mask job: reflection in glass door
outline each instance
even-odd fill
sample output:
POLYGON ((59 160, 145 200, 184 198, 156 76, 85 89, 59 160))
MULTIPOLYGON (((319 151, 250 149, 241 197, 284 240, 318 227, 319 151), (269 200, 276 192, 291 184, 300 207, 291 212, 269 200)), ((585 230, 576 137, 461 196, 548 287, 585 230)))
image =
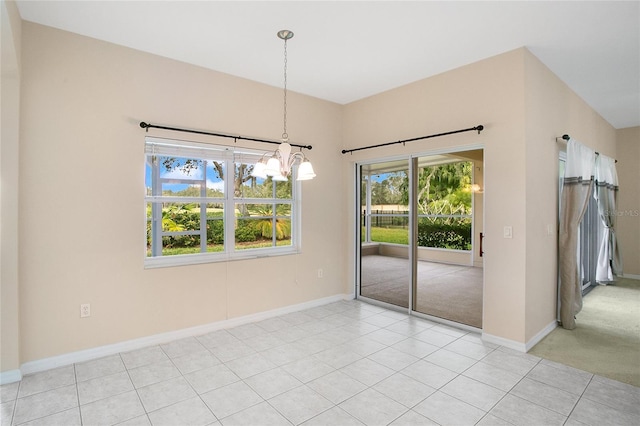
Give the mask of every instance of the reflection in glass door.
POLYGON ((409 292, 411 280, 411 270, 409 260, 409 245, 408 160, 402 160, 359 166, 360 196, 360 278, 359 296, 368 298, 406 308, 409 308, 409 292))

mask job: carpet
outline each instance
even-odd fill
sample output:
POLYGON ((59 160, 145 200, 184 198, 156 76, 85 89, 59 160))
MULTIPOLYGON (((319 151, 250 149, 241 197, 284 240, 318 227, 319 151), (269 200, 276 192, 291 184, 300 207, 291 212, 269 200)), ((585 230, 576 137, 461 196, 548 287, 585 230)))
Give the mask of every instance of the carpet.
MULTIPOLYGON (((482 268, 445 264, 432 262, 418 261, 418 268, 416 302, 416 311, 441 318, 482 329, 483 277, 482 268)), ((370 298, 403 307, 408 308, 409 294, 410 267, 408 259, 376 255, 362 256, 361 289, 361 295, 370 298)))
POLYGON ((596 287, 584 297, 582 310, 576 317, 576 329, 568 330, 558 327, 528 352, 528 353, 635 386, 640 386, 640 280, 620 279, 616 284, 596 287))

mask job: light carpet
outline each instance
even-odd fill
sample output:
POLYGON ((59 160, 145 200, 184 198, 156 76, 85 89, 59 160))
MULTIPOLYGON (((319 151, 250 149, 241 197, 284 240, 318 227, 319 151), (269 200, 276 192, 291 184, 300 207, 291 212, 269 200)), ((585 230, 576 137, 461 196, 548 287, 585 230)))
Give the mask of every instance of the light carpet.
POLYGON ((584 297, 582 310, 576 317, 576 329, 568 330, 558 327, 533 348, 529 353, 546 359, 558 362, 583 370, 640 387, 640 280, 620 279, 616 284, 596 287, 584 297))

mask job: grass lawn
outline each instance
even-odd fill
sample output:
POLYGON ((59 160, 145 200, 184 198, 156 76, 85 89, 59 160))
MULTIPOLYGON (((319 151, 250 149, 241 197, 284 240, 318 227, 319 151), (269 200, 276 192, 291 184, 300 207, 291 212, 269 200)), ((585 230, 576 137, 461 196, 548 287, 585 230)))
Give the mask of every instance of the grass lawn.
POLYGON ((371 227, 371 240, 375 242, 382 242, 400 244, 408 245, 408 229, 404 228, 393 228, 371 227))

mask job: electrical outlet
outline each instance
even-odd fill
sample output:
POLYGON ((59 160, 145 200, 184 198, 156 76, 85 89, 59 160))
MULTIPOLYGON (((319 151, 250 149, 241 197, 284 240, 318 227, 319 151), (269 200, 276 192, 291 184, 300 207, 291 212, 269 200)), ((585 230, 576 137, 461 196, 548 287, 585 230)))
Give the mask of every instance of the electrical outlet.
POLYGON ((80 317, 82 318, 86 317, 90 317, 91 313, 90 308, 90 304, 81 304, 80 307, 80 317))
POLYGON ((322 277, 323 279, 323 269, 321 268, 320 267, 317 271, 317 277, 321 279, 322 277))

